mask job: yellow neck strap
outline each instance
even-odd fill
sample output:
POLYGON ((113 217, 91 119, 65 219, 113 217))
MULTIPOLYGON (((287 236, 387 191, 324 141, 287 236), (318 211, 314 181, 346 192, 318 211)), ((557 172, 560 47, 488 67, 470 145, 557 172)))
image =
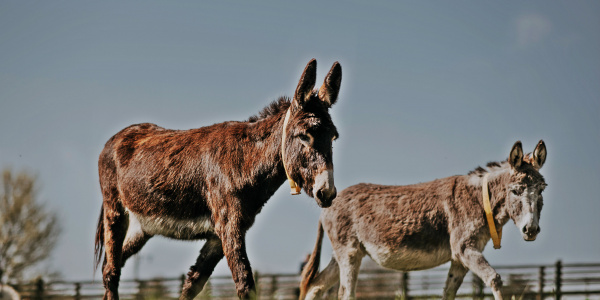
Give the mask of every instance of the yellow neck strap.
POLYGON ((301 187, 297 185, 297 183, 290 177, 286 167, 285 156, 285 144, 286 138, 287 126, 291 113, 291 105, 286 114, 284 122, 283 129, 281 144, 282 161, 286 175, 288 179, 290 186, 292 195, 297 195, 301 193, 301 187))
POLYGON ((502 230, 501 226, 497 231, 495 224, 490 202, 490 198, 488 184, 488 177, 489 173, 486 173, 483 178, 482 187, 483 203, 488 225, 493 243, 494 249, 500 249, 501 247, 502 230))

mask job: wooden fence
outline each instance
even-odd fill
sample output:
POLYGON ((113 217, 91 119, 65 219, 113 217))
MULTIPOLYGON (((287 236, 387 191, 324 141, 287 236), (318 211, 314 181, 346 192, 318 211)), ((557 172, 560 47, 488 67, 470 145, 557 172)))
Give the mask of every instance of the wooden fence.
MULTIPOLYGON (((503 294, 507 300, 513 297, 525 300, 532 299, 600 299, 600 263, 564 264, 560 260, 552 265, 534 265, 500 266, 495 268, 501 275, 504 283, 503 294)), ((357 288, 357 299, 440 299, 448 270, 446 266, 423 271, 417 271, 408 273, 379 269, 361 270, 357 288)), ((21 294, 24 300, 61 299, 101 299, 104 292, 101 281, 57 282, 46 282, 40 281, 15 287, 21 294)), ((134 281, 130 280, 122 280, 120 286, 121 299, 149 300, 160 299, 177 299, 185 276, 178 278, 169 278, 134 281)), ((299 274, 265 274, 255 273, 259 299, 297 299, 299 274)), ((197 299, 237 299, 234 285, 230 276, 213 276, 197 299)), ((460 299, 493 299, 490 289, 476 276, 470 271, 458 292, 460 299)), ((335 299, 337 294, 337 286, 328 292, 327 299, 335 299)))

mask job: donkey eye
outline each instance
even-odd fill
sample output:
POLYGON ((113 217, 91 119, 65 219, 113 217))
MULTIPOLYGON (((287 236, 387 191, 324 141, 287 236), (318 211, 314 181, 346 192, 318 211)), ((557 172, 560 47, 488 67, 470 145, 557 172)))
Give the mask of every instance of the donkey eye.
POLYGON ((309 134, 299 134, 298 137, 301 141, 303 144, 310 145, 312 144, 312 140, 313 140, 312 136, 309 134))
POLYGON ((301 141, 305 142, 309 142, 310 140, 310 138, 306 135, 303 134, 298 136, 301 141))
POLYGON ((520 196, 521 195, 523 191, 519 189, 514 189, 510 191, 513 192, 511 193, 517 196, 520 196))

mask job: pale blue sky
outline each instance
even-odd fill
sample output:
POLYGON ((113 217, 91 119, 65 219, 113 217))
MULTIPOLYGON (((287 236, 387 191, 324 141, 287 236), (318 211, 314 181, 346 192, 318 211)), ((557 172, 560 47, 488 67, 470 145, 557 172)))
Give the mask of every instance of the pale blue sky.
MULTIPOLYGON (((520 139, 529 153, 540 138, 545 140, 549 156, 542 171, 548 183, 541 220, 541 233, 536 242, 525 243, 512 223, 505 226, 502 250, 487 249, 484 253, 493 265, 523 263, 584 262, 600 260, 599 220, 600 200, 595 190, 600 182, 600 34, 600 1, 512 1, 492 2, 470 1, 350 1, 334 3, 330 1, 256 1, 252 2, 148 1, 0 1, 0 167, 24 168, 39 175, 41 199, 60 214, 65 232, 50 264, 68 279, 92 278, 93 236, 101 202, 96 159, 108 137, 132 123, 151 122, 168 128, 187 129, 229 120, 244 120, 279 96, 292 94, 305 64, 313 57, 318 61, 319 82, 334 61, 340 61, 344 71, 339 102, 330 110, 341 136, 334 146, 335 177, 338 190, 360 182, 410 184, 468 172, 479 165, 506 158, 513 143, 520 139)), ((263 272, 297 272, 299 262, 314 246, 319 207, 305 195, 292 197, 284 185, 267 204, 247 236, 250 260, 254 269, 263 272)), ((160 237, 152 239, 142 251, 141 276, 180 276, 192 265, 203 242, 170 241, 160 237)), ((230 274, 224 260, 217 268, 216 274, 230 274)), ((133 276, 132 263, 124 269, 125 278, 133 276)), ((327 243, 323 261, 329 261, 330 249, 327 243)))

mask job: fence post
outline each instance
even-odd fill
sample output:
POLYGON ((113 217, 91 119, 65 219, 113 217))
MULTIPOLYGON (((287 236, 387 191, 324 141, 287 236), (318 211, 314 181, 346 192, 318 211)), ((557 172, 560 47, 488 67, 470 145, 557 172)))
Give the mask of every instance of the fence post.
POLYGON ((255 271, 253 276, 255 281, 255 289, 256 293, 255 298, 257 299, 261 298, 259 296, 261 291, 260 280, 260 275, 258 271, 255 271))
POLYGON ((139 280, 137 281, 138 285, 138 292, 135 297, 136 300, 143 300, 145 299, 146 289, 146 285, 145 281, 141 280, 139 280))
POLYGON ((561 288, 562 284, 562 264, 561 260, 556 261, 555 269, 556 267, 555 276, 555 298, 556 300, 560 300, 562 296, 561 288))
POLYGON ((554 299, 559 300, 562 298, 562 290, 561 292, 562 286, 562 261, 558 260, 555 265, 556 271, 554 281, 554 288, 555 290, 554 295, 555 293, 554 299))
POLYGON ((81 288, 81 284, 78 282, 76 282, 75 285, 75 294, 74 299, 77 300, 81 300, 81 294, 80 292, 81 288))
POLYGON ((35 287, 36 285, 34 299, 37 300, 43 300, 44 298, 44 282, 42 278, 39 278, 36 280, 35 287))
POLYGON ((180 288, 180 295, 183 291, 184 287, 186 278, 185 274, 182 274, 180 278, 180 283, 181 281, 180 288))
POLYGON ((403 300, 408 300, 409 298, 409 294, 408 283, 409 277, 408 272, 402 272, 401 275, 400 283, 401 291, 401 295, 400 299, 403 300))
POLYGON ((272 275, 271 280, 271 286, 270 295, 270 299, 275 299, 276 294, 278 289, 278 282, 277 277, 276 275, 272 275))
POLYGON ((544 298, 545 271, 545 266, 540 266, 538 276, 539 283, 539 287, 538 291, 537 300, 543 300, 544 298))

